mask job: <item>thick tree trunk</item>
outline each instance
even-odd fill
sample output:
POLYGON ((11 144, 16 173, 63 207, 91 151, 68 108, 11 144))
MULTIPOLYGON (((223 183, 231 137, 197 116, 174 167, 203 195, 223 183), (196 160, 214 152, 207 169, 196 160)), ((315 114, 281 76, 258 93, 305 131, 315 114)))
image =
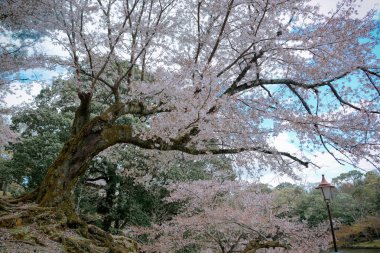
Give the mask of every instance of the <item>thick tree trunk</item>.
POLYGON ((99 144, 102 138, 100 133, 83 133, 83 131, 72 137, 65 145, 65 146, 49 169, 42 183, 39 187, 37 193, 36 200, 41 206, 50 207, 58 207, 68 214, 74 211, 73 195, 75 186, 80 178, 85 172, 91 159, 103 149, 99 144))
POLYGON ((117 191, 117 178, 116 169, 118 168, 111 166, 113 167, 108 167, 104 173, 106 180, 107 185, 106 186, 106 195, 104 200, 103 200, 101 204, 100 202, 98 207, 100 210, 99 214, 100 213, 104 215, 103 221, 102 223, 102 227, 105 231, 109 231, 112 225, 113 220, 114 222, 114 218, 112 215, 112 210, 114 206, 114 202, 116 197, 117 191))
MULTIPOLYGON (((114 124, 116 119, 125 114, 144 114, 148 113, 145 107, 139 102, 126 104, 118 103, 113 104, 105 111, 101 115, 90 120, 89 114, 90 110, 89 104, 91 103, 92 93, 77 93, 81 103, 76 112, 72 128, 72 136, 61 151, 56 159, 48 169, 47 173, 38 189, 34 192, 24 197, 23 200, 33 200, 43 207, 56 207, 64 211, 69 219, 74 221, 78 219, 74 207, 73 196, 75 187, 80 178, 86 171, 91 160, 103 150, 117 143, 128 143, 151 149, 157 148, 157 144, 161 144, 160 149, 171 150, 180 150, 191 153, 189 149, 185 147, 188 140, 188 135, 181 137, 171 143, 164 143, 161 139, 147 140, 142 140, 137 137, 132 136, 132 125, 118 125, 114 124)), ((198 154, 195 150, 194 154, 198 154)), ((199 152, 204 154, 205 152, 199 152)))
POLYGON ((66 213, 69 219, 77 219, 75 212, 73 199, 74 190, 77 183, 80 178, 86 171, 91 160, 101 151, 117 143, 120 138, 127 139, 131 137, 131 126, 112 126, 114 115, 119 110, 119 106, 111 107, 101 115, 89 121, 88 115, 89 111, 87 103, 90 103, 91 95, 87 93, 78 95, 81 100, 81 106, 78 108, 74 122, 72 135, 53 163, 48 169, 47 173, 38 189, 33 194, 33 198, 40 206, 47 207, 57 207, 66 213))
POLYGON ((101 151, 113 145, 117 142, 117 138, 112 138, 113 134, 117 136, 122 135, 131 135, 130 129, 126 128, 105 127, 94 119, 79 133, 71 138, 66 144, 48 171, 43 181, 35 193, 34 197, 36 202, 45 207, 57 207, 64 211, 68 217, 75 219, 73 196, 75 187, 80 177, 84 175, 92 158, 96 156, 101 151))

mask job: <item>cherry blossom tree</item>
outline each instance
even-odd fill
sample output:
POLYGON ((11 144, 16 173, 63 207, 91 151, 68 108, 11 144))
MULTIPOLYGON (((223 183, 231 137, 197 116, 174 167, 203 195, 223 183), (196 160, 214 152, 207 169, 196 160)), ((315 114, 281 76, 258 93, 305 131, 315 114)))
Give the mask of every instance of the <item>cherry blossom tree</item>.
POLYGON ((287 218, 287 207, 276 205, 274 199, 276 195, 268 193, 261 193, 259 187, 254 185, 244 184, 228 181, 221 182, 211 181, 196 181, 189 183, 179 183, 169 187, 173 192, 167 201, 185 203, 182 212, 169 221, 149 229, 133 228, 139 233, 148 233, 152 243, 143 246, 143 251, 148 252, 175 252, 179 250, 192 247, 199 252, 241 252, 252 253, 260 249, 285 249, 289 252, 320 252, 321 248, 325 248, 328 234, 326 230, 321 227, 313 230, 309 229, 306 224, 287 218))
POLYGON ((299 166, 306 167, 316 164, 309 152, 325 150, 340 163, 358 164, 362 159, 379 168, 379 100, 380 96, 378 59, 372 50, 378 43, 377 23, 374 10, 360 19, 355 16, 357 6, 352 0, 339 3, 333 12, 326 14, 319 13, 319 8, 309 1, 245 0, 200 1, 170 0, 111 0, 43 0, 44 8, 51 8, 52 18, 38 20, 39 24, 50 29, 49 37, 68 51, 69 57, 55 58, 55 63, 70 67, 75 74, 78 97, 80 101, 72 127, 71 137, 49 169, 40 187, 28 197, 43 206, 59 207, 73 219, 72 192, 78 180, 85 172, 91 159, 100 152, 118 143, 125 143, 147 149, 176 150, 195 155, 208 154, 241 154, 240 160, 290 173, 299 166), (296 136, 299 153, 279 149, 273 141, 278 134, 291 132, 296 136), (108 107, 96 116, 90 115, 91 105, 95 103, 97 93, 108 95, 108 107))

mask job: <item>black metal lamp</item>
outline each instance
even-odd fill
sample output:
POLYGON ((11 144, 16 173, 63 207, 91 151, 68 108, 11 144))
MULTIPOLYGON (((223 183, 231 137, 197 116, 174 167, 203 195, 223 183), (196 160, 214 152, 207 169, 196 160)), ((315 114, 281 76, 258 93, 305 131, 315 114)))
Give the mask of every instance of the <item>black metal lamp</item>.
POLYGON ((334 248, 335 252, 338 252, 336 242, 334 230, 331 215, 330 208, 329 204, 332 198, 332 189, 336 187, 332 185, 325 179, 324 175, 322 175, 322 180, 321 182, 316 189, 320 189, 321 191, 327 206, 327 207, 329 218, 331 229, 333 240, 334 248))

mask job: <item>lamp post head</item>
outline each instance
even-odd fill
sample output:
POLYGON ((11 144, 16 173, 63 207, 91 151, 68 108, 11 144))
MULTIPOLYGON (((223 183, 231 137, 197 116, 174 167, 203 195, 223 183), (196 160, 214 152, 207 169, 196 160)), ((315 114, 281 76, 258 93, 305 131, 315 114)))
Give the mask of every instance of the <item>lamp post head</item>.
POLYGON ((325 201, 328 202, 331 200, 332 196, 332 188, 334 188, 336 187, 332 185, 326 180, 324 175, 322 175, 322 180, 321 182, 316 189, 320 189, 324 198, 325 201))

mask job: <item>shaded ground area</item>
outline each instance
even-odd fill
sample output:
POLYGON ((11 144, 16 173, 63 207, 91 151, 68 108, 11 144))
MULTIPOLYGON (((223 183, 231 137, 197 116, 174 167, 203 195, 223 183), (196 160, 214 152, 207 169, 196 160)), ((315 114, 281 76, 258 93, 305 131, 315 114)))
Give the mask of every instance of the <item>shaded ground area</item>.
POLYGON ((65 252, 72 253, 132 253, 139 252, 137 243, 127 238, 119 236, 113 236, 107 233, 95 226, 83 223, 69 226, 65 215, 61 212, 52 208, 42 208, 33 203, 12 204, 12 198, 0 197, 0 253, 29 253, 33 252, 44 253, 48 253, 52 252, 57 253, 65 252))
POLYGON ((10 229, 6 228, 0 228, 0 253, 29 253, 33 252, 46 253, 61 253, 65 252, 63 244, 56 241, 52 240, 48 236, 41 232, 33 226, 18 226, 10 229))

